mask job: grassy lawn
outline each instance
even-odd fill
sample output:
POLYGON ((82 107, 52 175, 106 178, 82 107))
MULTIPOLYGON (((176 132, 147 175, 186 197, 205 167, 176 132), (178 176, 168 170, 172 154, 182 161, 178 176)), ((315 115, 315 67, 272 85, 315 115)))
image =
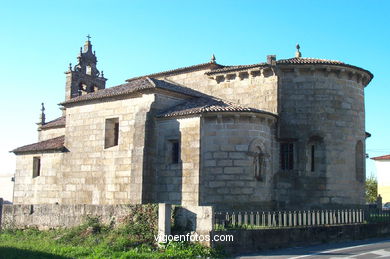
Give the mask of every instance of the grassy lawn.
POLYGON ((35 229, 15 230, 4 230, 0 232, 0 258, 65 258, 196 258, 204 258, 208 257, 215 258, 222 256, 215 250, 196 244, 177 242, 170 243, 164 247, 157 247, 154 243, 154 230, 150 230, 146 224, 124 224, 118 227, 105 226, 100 224, 96 219, 89 219, 89 221, 78 227, 69 229, 40 231, 35 229))

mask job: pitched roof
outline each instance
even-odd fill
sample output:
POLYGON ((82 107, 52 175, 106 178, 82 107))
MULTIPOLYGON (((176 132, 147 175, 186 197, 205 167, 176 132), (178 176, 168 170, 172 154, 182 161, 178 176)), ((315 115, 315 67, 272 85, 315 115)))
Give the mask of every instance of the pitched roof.
POLYGON ((41 126, 41 129, 47 129, 54 128, 65 127, 66 119, 66 117, 64 116, 62 116, 60 117, 48 122, 41 126))
POLYGON ((33 153, 45 151, 64 151, 65 149, 64 144, 65 136, 62 136, 43 141, 28 145, 23 146, 10 151, 16 154, 27 153, 33 153))
POLYGON ((144 77, 129 82, 124 84, 90 93, 80 96, 71 99, 60 104, 63 105, 86 101, 106 98, 118 96, 126 95, 150 89, 161 89, 170 91, 190 96, 197 97, 202 95, 201 93, 192 89, 171 83, 167 81, 163 80, 159 80, 154 78, 144 77))
POLYGON ((202 97, 200 98, 196 98, 186 101, 163 112, 157 115, 157 117, 163 118, 181 116, 191 115, 204 113, 211 112, 251 112, 267 114, 271 115, 276 116, 275 114, 257 109, 253 108, 246 107, 226 101, 214 98, 202 97))
POLYGON ((383 155, 385 156, 381 156, 370 158, 373 160, 390 160, 390 155, 383 155))
MULTIPOLYGON (((323 59, 311 58, 294 57, 294 58, 285 59, 281 59, 276 61, 276 65, 306 65, 310 64, 314 65, 318 64, 319 65, 337 65, 352 68, 368 73, 372 80, 373 76, 372 73, 367 70, 361 68, 356 66, 350 65, 340 61, 323 59)), ((256 64, 249 65, 227 66, 223 66, 219 69, 216 69, 205 73, 208 75, 225 72, 237 71, 251 68, 262 67, 270 66, 269 64, 265 63, 260 63, 256 64)))
POLYGON ((243 70, 251 68, 261 67, 270 66, 269 64, 265 63, 259 63, 255 64, 245 65, 227 66, 224 66, 218 69, 216 69, 205 73, 208 75, 224 72, 229 72, 243 70))
POLYGON ((320 64, 339 65, 345 65, 345 63, 340 61, 332 60, 321 59, 313 58, 309 58, 296 57, 292 58, 286 59, 281 59, 276 61, 277 64, 320 64))
POLYGON ((142 78, 149 77, 156 77, 169 76, 178 74, 183 73, 196 71, 204 69, 212 69, 221 68, 225 66, 218 64, 214 62, 207 62, 209 63, 204 63, 191 66, 184 67, 155 73, 143 76, 136 77, 125 80, 128 82, 142 78))

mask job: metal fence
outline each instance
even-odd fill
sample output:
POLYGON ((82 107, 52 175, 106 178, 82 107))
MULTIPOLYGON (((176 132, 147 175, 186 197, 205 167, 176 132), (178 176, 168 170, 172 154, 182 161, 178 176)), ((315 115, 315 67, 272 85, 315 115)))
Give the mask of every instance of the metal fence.
MULTIPOLYGON (((339 209, 337 210, 314 210, 292 211, 262 211, 250 212, 246 211, 232 212, 216 212, 214 215, 214 229, 219 229, 224 228, 228 229, 241 228, 263 228, 286 227, 313 226, 338 225, 345 224, 350 224, 365 223, 365 212, 363 209, 339 209)), ((385 214, 388 219, 390 214, 385 214)))

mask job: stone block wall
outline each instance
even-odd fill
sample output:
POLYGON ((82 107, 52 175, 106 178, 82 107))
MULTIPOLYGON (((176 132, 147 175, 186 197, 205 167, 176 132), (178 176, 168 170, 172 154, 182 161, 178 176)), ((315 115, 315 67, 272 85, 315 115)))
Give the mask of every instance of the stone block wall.
POLYGON ((255 114, 250 115, 242 113, 241 115, 224 114, 205 116, 202 121, 202 132, 201 149, 202 157, 201 161, 200 200, 200 205, 237 206, 242 206, 245 204, 255 204, 265 206, 270 206, 273 199, 273 176, 275 169, 275 153, 275 117, 269 115, 255 114), (255 175, 256 165, 256 158, 260 153, 262 157, 259 170, 259 177, 257 180, 255 175))
POLYGON ((158 202, 163 203, 190 205, 197 205, 199 201, 199 179, 200 143, 200 117, 192 117, 190 118, 166 119, 162 119, 157 122, 157 132, 158 136, 156 164, 157 184, 157 196, 158 202), (168 143, 173 140, 179 141, 179 163, 173 163, 170 159, 171 151, 168 143))
POLYGON ((211 232, 212 237, 216 235, 228 235, 234 239, 230 241, 216 241, 212 243, 212 247, 218 247, 229 253, 235 254, 242 253, 252 253, 258 251, 274 249, 279 249, 285 247, 290 247, 314 245, 318 245, 323 243, 338 242, 367 239, 369 238, 388 237, 390 234, 390 225, 387 223, 377 223, 375 224, 362 224, 348 225, 330 226, 308 227, 271 229, 245 230, 215 231, 211 232))
POLYGON ((14 189, 14 197, 13 201, 15 204, 30 203, 47 203, 51 204, 62 201, 60 197, 62 191, 61 180, 61 166, 64 153, 40 153, 38 154, 34 154, 20 155, 16 156, 16 165, 14 189), (36 177, 33 177, 33 161, 34 157, 40 157, 41 163, 40 176, 36 177))
POLYGON ((42 141, 54 138, 65 135, 65 127, 62 127, 58 128, 54 128, 42 130, 39 131, 38 136, 38 141, 42 141))
POLYGON ((199 235, 209 235, 213 228, 214 224, 214 217, 213 219, 214 212, 214 208, 211 206, 194 206, 189 205, 185 206, 177 206, 174 208, 175 212, 174 211, 174 216, 175 227, 182 230, 189 231, 195 231, 199 235))
MULTIPOLYGON (((364 109, 364 84, 356 78, 357 74, 352 71, 320 68, 312 69, 297 66, 294 70, 290 69, 281 70, 280 83, 280 121, 279 125, 280 137, 294 142, 295 161, 294 170, 283 172, 279 171, 277 175, 277 185, 278 201, 295 206, 302 204, 317 206, 322 206, 342 204, 364 204, 364 169, 363 167, 359 176, 356 166, 356 146, 358 141, 363 142, 363 151, 359 154, 364 167, 365 118, 364 109), (320 138, 323 148, 321 166, 318 162, 315 172, 310 170, 310 141, 314 138, 320 138)), ((319 150, 316 146, 317 154, 319 150)))
MULTIPOLYGON (((101 223, 108 225, 112 223, 115 225, 121 223, 128 216, 141 211, 153 213, 153 210, 143 210, 144 206, 151 206, 149 205, 67 205, 49 204, 27 205, 11 205, 5 204, 3 206, 1 222, 1 228, 18 228, 22 229, 30 227, 35 227, 40 229, 63 228, 73 227, 85 223, 88 217, 97 217, 101 223)), ((149 217, 157 217, 157 214, 150 214, 149 217)))
POLYGON ((226 77, 227 79, 223 81, 219 81, 216 76, 210 77, 204 74, 210 70, 203 70, 170 76, 167 77, 167 79, 194 89, 204 93, 240 104, 244 106, 256 108, 275 113, 277 112, 278 98, 277 88, 278 82, 278 78, 271 70, 261 71, 258 69, 257 73, 253 74, 246 72, 246 76, 241 76, 237 72, 233 72, 226 77))
POLYGON ((59 153, 46 153, 30 155, 18 155, 15 188, 15 204, 30 204, 57 203, 64 204, 138 204, 152 201, 154 197, 147 197, 145 193, 154 194, 154 174, 153 159, 155 146, 154 135, 154 117, 155 113, 180 102, 189 97, 174 97, 161 94, 145 94, 126 98, 109 100, 83 104, 66 108, 65 146, 69 152, 59 153), (105 147, 106 130, 106 120, 117 119, 119 123, 119 144, 109 147, 105 147), (41 176, 32 178, 33 156, 41 156, 41 176))

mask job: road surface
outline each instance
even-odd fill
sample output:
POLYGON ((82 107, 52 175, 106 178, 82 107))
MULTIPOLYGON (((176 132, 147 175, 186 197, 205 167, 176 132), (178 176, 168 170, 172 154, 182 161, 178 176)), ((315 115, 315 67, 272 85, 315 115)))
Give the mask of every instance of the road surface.
POLYGON ((282 259, 310 259, 319 258, 323 259, 344 258, 369 259, 374 258, 390 258, 390 237, 385 239, 373 239, 362 241, 358 241, 332 244, 328 244, 306 247, 299 247, 276 250, 254 254, 238 256, 237 259, 259 259, 263 258, 282 259))

